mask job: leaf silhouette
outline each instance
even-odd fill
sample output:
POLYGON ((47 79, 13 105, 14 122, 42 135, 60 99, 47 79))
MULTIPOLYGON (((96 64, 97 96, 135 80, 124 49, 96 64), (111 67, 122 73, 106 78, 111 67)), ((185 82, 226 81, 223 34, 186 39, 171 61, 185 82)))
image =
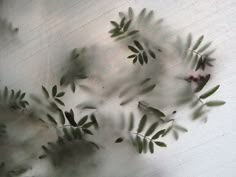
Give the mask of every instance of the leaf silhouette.
POLYGON ((139 53, 139 51, 134 47, 129 45, 128 47, 131 51, 135 53, 139 53))
POLYGON ((115 143, 118 143, 123 142, 124 139, 120 137, 121 138, 116 139, 115 143))
POLYGON ((147 131, 145 135, 146 136, 150 136, 156 129, 158 125, 158 122, 156 122, 152 124, 147 131))
POLYGON ((205 94, 200 95, 200 97, 198 98, 203 99, 204 99, 212 95, 213 94, 219 89, 220 85, 218 85, 213 88, 204 93, 205 94))
POLYGON ((147 116, 145 115, 144 114, 139 123, 139 125, 137 131, 139 133, 143 130, 146 124, 147 120, 147 116))
POLYGON ((71 112, 67 112, 66 110, 65 115, 68 121, 72 126, 77 127, 77 125, 74 119, 73 113, 72 115, 71 112))
POLYGON ((192 49, 192 50, 196 50, 200 45, 204 38, 203 34, 202 36, 200 36, 194 45, 192 49))
POLYGON ((213 101, 209 101, 204 104, 209 107, 221 106, 225 104, 225 101, 215 100, 213 101))

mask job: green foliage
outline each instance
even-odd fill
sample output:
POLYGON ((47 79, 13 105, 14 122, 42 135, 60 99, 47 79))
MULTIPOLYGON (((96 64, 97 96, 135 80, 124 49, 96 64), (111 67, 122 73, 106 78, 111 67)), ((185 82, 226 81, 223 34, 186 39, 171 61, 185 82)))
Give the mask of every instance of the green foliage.
POLYGON ((187 37, 187 39, 185 43, 179 38, 178 37, 175 45, 179 48, 178 49, 179 53, 183 56, 183 58, 187 60, 187 63, 191 63, 191 67, 194 68, 195 68, 196 71, 200 69, 205 70, 206 66, 210 66, 211 67, 213 66, 211 62, 215 60, 209 56, 212 55, 214 53, 215 49, 209 49, 211 46, 212 42, 208 42, 204 44, 204 37, 202 34, 194 43, 193 37, 191 33, 189 33, 187 37))
POLYGON ((208 58, 210 57, 203 55, 205 56, 200 56, 200 57, 197 63, 196 70, 195 68, 196 71, 200 69, 205 70, 206 66, 213 67, 213 64, 211 62, 215 60, 214 58, 208 58))
POLYGON ((209 107, 221 106, 225 104, 225 101, 215 100, 213 101, 209 101, 204 104, 209 107))
POLYGON ((156 56, 154 52, 150 49, 146 49, 139 41, 135 40, 134 41, 133 40, 134 44, 135 45, 129 45, 128 47, 131 52, 133 52, 133 54, 132 54, 127 57, 128 59, 132 59, 135 64, 138 60, 141 65, 146 64, 148 63, 149 57, 154 58, 152 59, 156 59, 156 56))
POLYGON ((45 97, 49 103, 50 104, 49 108, 56 111, 60 111, 60 106, 65 106, 64 102, 60 99, 65 95, 65 92, 63 91, 59 91, 58 93, 58 89, 57 85, 54 85, 51 90, 51 94, 50 96, 48 89, 47 91, 46 87, 42 86, 42 91, 45 97))
POLYGON ((126 17, 122 17, 120 21, 121 22, 110 21, 110 22, 113 27, 114 28, 110 30, 109 33, 111 33, 111 37, 116 39, 119 40, 126 38, 130 36, 132 36, 139 32, 138 30, 134 30, 130 31, 129 29, 132 22, 132 20, 127 20, 126 17))
POLYGON ((171 132, 172 132, 173 135, 176 140, 180 139, 179 138, 179 134, 180 132, 184 133, 189 131, 184 127, 180 125, 177 124, 173 121, 171 126, 170 126, 166 129, 162 135, 162 137, 164 137, 171 132))
POLYGON ((202 99, 204 99, 210 96, 216 92, 220 86, 221 85, 218 85, 213 88, 209 90, 201 95, 200 96, 199 98, 202 99))
POLYGON ((155 89, 156 88, 156 84, 151 82, 151 79, 149 78, 147 78, 142 80, 138 82, 136 82, 134 83, 129 85, 123 89, 121 91, 119 95, 120 98, 122 98, 122 100, 120 104, 121 106, 125 105, 129 103, 139 96, 141 96, 149 93, 155 89), (131 96, 127 94, 131 93, 131 96), (135 94, 134 94, 131 92, 135 92, 135 94), (136 89, 139 88, 138 90, 136 89))
MULTIPOLYGON (((130 115, 127 129, 130 139, 133 143, 135 147, 139 153, 146 153, 149 151, 150 153, 154 153, 154 145, 161 147, 166 147, 166 144, 163 142, 158 139, 165 133, 165 129, 159 130, 158 129, 159 122, 154 122, 150 125, 146 125, 148 124, 148 120, 147 115, 143 115, 138 124, 135 132, 135 122, 134 115, 131 113, 130 115)), ((115 143, 120 143, 124 141, 124 137, 120 137, 116 139, 115 143)))
POLYGON ((208 74, 204 77, 203 77, 200 79, 199 80, 198 84, 195 90, 195 92, 200 92, 205 86, 208 82, 211 76, 212 75, 208 74))
POLYGON ((16 91, 12 89, 10 91, 6 85, 3 91, 0 91, 0 105, 7 107, 14 110, 22 110, 26 108, 29 104, 29 102, 24 99, 26 94, 21 92, 21 90, 16 91))
POLYGON ((42 159, 49 157, 53 159, 59 156, 60 158, 61 153, 67 144, 69 144, 73 142, 79 142, 84 144, 88 144, 88 145, 97 149, 99 149, 99 146, 94 142, 84 139, 84 135, 82 130, 78 127, 74 127, 66 128, 67 127, 63 128, 62 135, 60 136, 58 136, 58 138, 56 142, 48 142, 47 145, 44 145, 40 147, 43 149, 44 153, 37 158, 42 159))
POLYGON ((167 116, 163 113, 163 112, 156 108, 150 106, 146 103, 142 101, 141 100, 138 104, 138 108, 143 111, 149 114, 153 115, 158 119, 161 121, 163 121, 163 118, 167 116))
MULTIPOLYGON (((40 155, 39 159, 47 158, 45 157, 50 156, 54 157, 55 155, 59 155, 61 149, 63 149, 64 145, 68 143, 73 142, 79 141, 87 143, 91 146, 97 148, 95 149, 99 149, 99 146, 94 142, 93 142, 86 140, 86 135, 92 135, 95 133, 91 130, 93 129, 97 129, 99 127, 98 122, 94 114, 93 114, 89 116, 87 115, 83 117, 77 122, 76 124, 74 111, 71 108, 70 111, 65 111, 63 115, 62 116, 68 120, 69 125, 65 125, 65 120, 62 127, 56 127, 63 131, 61 131, 61 133, 63 135, 59 135, 58 138, 57 142, 53 143, 54 142, 49 142, 47 146, 43 144, 42 149, 44 150, 44 154, 40 155)), ((51 115, 50 117, 50 121, 54 126, 58 126, 57 121, 51 115)))
POLYGON ((76 90, 76 81, 86 79, 87 77, 87 73, 85 63, 86 59, 85 52, 86 54, 86 49, 84 48, 80 50, 76 49, 73 49, 71 53, 68 67, 62 76, 60 80, 60 86, 70 86, 71 89, 74 93, 76 90))
MULTIPOLYGON (((43 86, 42 89, 46 104, 39 98, 37 103, 41 104, 43 114, 40 120, 44 122, 44 117, 47 123, 56 131, 58 138, 56 142, 49 142, 41 147, 45 153, 38 157, 41 159, 48 157, 60 156, 63 148, 67 145, 77 142, 81 142, 86 143, 98 149, 99 147, 96 143, 89 141, 88 136, 96 134, 97 129, 101 128, 96 118, 95 114, 87 115, 78 119, 72 109, 65 111, 65 104, 63 100, 65 93, 59 85, 54 85, 49 89, 43 86)), ((154 153, 156 147, 167 147, 162 138, 171 133, 177 141, 180 134, 188 131, 186 128, 176 123, 175 119, 161 111, 160 109, 149 105, 144 101, 138 101, 138 108, 145 113, 137 123, 137 120, 131 112, 127 125, 124 120, 123 126, 129 136, 127 140, 131 141, 139 153, 154 153), (150 123, 148 119, 149 115, 154 116, 157 120, 150 123), (159 128, 160 124, 168 128, 159 128)), ((138 29, 133 29, 135 20, 132 8, 128 9, 128 17, 125 13, 120 13, 121 18, 120 22, 110 21, 114 28, 110 31, 111 37, 118 40, 132 37, 133 44, 127 46, 131 53, 127 59, 132 59, 133 63, 139 62, 142 66, 150 61, 150 58, 157 59, 157 52, 163 51, 154 47, 141 37, 138 29), (136 39, 137 35, 138 33, 140 38, 136 39)), ((196 88, 192 90, 194 96, 189 100, 193 102, 189 105, 193 108, 192 118, 197 119, 202 118, 212 107, 216 107, 224 105, 226 101, 216 100, 206 100, 210 97, 219 89, 219 84, 206 92, 201 93, 206 86, 211 77, 210 73, 196 78, 190 78, 184 79, 192 84, 192 80, 196 84, 196 88)), ((200 36, 195 42, 191 34, 189 34, 186 41, 182 47, 181 54, 192 66, 193 72, 205 71, 206 67, 212 67, 214 59, 209 56, 215 51, 209 49, 212 42, 204 43, 204 36, 200 36)), ((77 81, 87 78, 89 74, 86 63, 87 59, 85 53, 85 49, 80 50, 74 49, 71 54, 68 67, 62 75, 60 79, 60 86, 70 86, 72 91, 75 92, 77 81)), ((6 86, 3 91, 0 91, 0 105, 16 110, 23 110, 30 104, 24 99, 26 94, 19 91, 10 90, 6 86)), ((156 83, 150 83, 151 78, 146 78, 140 82, 130 85, 121 91, 119 97, 122 98, 133 89, 139 91, 132 97, 125 98, 119 105, 124 105, 132 101, 136 97, 153 91, 156 87, 156 83)), ((147 12, 145 8, 139 14, 136 22, 145 22, 147 25, 153 15, 153 11, 147 12)), ((15 176, 20 175, 28 170, 24 166, 10 170, 8 176, 15 176)), ((6 128, 5 124, 0 124, 0 138, 6 134, 6 128)), ((113 142, 120 143, 125 141, 127 137, 119 137, 113 142)), ((0 162, 0 170, 4 168, 5 162, 0 162)), ((85 106, 84 109, 93 109, 96 107, 90 106, 85 106)), ((11 28, 16 32, 19 30, 16 28, 11 28)), ((180 38, 178 43, 183 43, 180 38)))
MULTIPOLYGON (((225 101, 217 100, 208 101, 204 103, 203 100, 204 100, 211 96, 219 89, 220 85, 218 85, 201 94, 198 99, 193 102, 193 107, 196 107, 192 114, 193 121, 194 120, 204 117, 207 112, 209 112, 209 108, 214 107, 216 107, 221 106, 225 104, 225 101), (198 104, 200 101, 201 105, 199 106, 198 104)), ((204 118, 207 119, 207 117, 204 118)))

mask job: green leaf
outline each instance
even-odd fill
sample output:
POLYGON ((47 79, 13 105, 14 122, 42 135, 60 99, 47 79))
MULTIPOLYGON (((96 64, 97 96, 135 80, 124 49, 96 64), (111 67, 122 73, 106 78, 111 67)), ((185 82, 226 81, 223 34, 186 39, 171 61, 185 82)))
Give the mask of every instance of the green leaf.
POLYGON ((179 136, 177 131, 175 130, 174 129, 173 134, 174 137, 177 141, 179 138, 179 136))
POLYGON ((148 142, 146 138, 144 138, 143 141, 143 152, 146 153, 148 149, 148 142))
POLYGON ((65 123, 65 119, 64 114, 62 110, 59 110, 59 115, 61 124, 64 125, 65 123))
POLYGON ((44 151, 49 154, 52 152, 47 148, 47 147, 43 145, 44 146, 41 146, 44 151))
POLYGON ((130 32, 126 35, 129 36, 133 35, 139 32, 138 30, 134 30, 130 32))
POLYGON ((213 54, 214 53, 216 49, 213 49, 209 51, 204 53, 205 56, 209 56, 213 54))
POLYGON ((93 124, 95 129, 98 129, 99 127, 99 125, 96 118, 94 114, 93 113, 90 117, 91 120, 93 124))
POLYGON ((209 48, 212 43, 210 42, 208 42, 208 43, 201 47, 197 52, 200 53, 204 51, 208 48, 209 48))
POLYGON ((20 100, 23 100, 24 96, 25 98, 26 93, 22 93, 21 97, 20 95, 20 100))
POLYGON ((47 114, 48 120, 56 126, 57 124, 57 123, 53 117, 49 114, 47 114))
POLYGON ((17 91, 17 92, 15 96, 16 101, 19 97, 21 93, 21 90, 17 91))
POLYGON ((165 133, 166 129, 163 129, 159 131, 154 135, 153 135, 152 139, 154 140, 159 138, 159 137, 165 133))
POLYGON ((56 97, 60 97, 64 96, 65 92, 59 92, 56 96, 56 97))
POLYGON ((70 109, 70 113, 74 119, 74 113, 72 109, 70 109))
POLYGON ((64 85, 66 81, 66 76, 62 76, 60 80, 60 86, 64 85))
POLYGON ((171 130, 172 130, 173 126, 169 126, 171 127, 168 127, 164 133, 163 132, 162 137, 166 136, 171 130))
POLYGON ((89 141, 90 144, 98 150, 100 149, 99 145, 96 144, 96 143, 89 141))
POLYGON ((137 55, 133 60, 133 64, 137 62, 137 55))
POLYGON ((134 127, 134 117, 133 113, 130 113, 130 118, 129 127, 129 131, 132 131, 134 127))
POLYGON ((82 139, 83 135, 80 129, 81 128, 76 128, 75 130, 76 138, 81 139, 82 139))
POLYGON ((116 28, 114 28, 110 30, 107 32, 112 34, 117 32, 118 31, 120 30, 116 28))
POLYGON ((76 132, 76 128, 74 128, 70 127, 70 132, 74 139, 77 139, 78 138, 78 134, 76 132))
POLYGON ((114 21, 110 21, 110 22, 115 28, 119 28, 119 24, 118 23, 114 21))
POLYGON ((50 104, 52 111, 55 111, 53 112, 60 110, 60 109, 54 102, 50 102, 50 104))
POLYGON ((156 55, 155 54, 152 50, 148 50, 148 52, 153 59, 156 59, 156 55))
POLYGON ((70 84, 72 92, 74 93, 76 89, 75 83, 73 82, 70 84))
POLYGON ((137 131, 139 133, 143 130, 146 124, 147 120, 147 116, 145 115, 144 114, 139 123, 139 125, 137 131))
POLYGON ((123 28, 125 24, 125 18, 124 16, 121 20, 120 24, 120 28, 123 28))
POLYGON ((153 84, 145 88, 140 91, 140 94, 145 94, 152 91, 156 86, 156 84, 153 84))
POLYGON ((78 126, 82 126, 87 120, 88 119, 88 115, 87 115, 83 117, 79 120, 78 125, 78 126))
POLYGON ((4 102, 7 101, 8 95, 8 87, 5 86, 4 91, 4 102))
POLYGON ((163 142, 156 141, 155 144, 158 146, 163 147, 167 147, 167 145, 163 142))
POLYGON ((193 113, 192 118, 193 116, 193 120, 194 120, 199 118, 207 112, 203 111, 203 105, 202 105, 196 109, 193 113))
POLYGON ((146 12, 146 8, 143 8, 140 13, 138 17, 139 22, 140 21, 144 19, 143 18, 145 17, 146 12))
POLYGON ((198 98, 203 99, 204 99, 210 96, 216 92, 220 86, 221 85, 218 85, 213 88, 209 90, 203 94, 198 98))
POLYGON ((204 65, 204 60, 202 56, 201 56, 197 63, 195 70, 196 71, 203 67, 204 67, 205 63, 204 65))
POLYGON ((117 139, 116 139, 115 143, 119 143, 123 142, 124 139, 120 137, 117 139))
POLYGON ((72 126, 76 127, 77 125, 74 119, 74 115, 72 114, 70 113, 72 112, 67 112, 66 110, 65 115, 68 121, 72 126))
POLYGON ((128 15, 130 19, 133 19, 134 15, 133 9, 130 7, 128 9, 128 15))
POLYGON ((135 97, 131 97, 129 98, 128 98, 124 100, 120 103, 121 106, 125 105, 131 102, 134 98, 135 97))
POLYGON ((149 149, 152 154, 154 153, 154 144, 151 140, 149 143, 149 149))
POLYGON ((93 135, 93 134, 90 130, 86 129, 83 129, 84 133, 86 134, 93 135))
POLYGON ((164 113, 157 109, 152 107, 148 107, 148 110, 158 117, 165 117, 166 115, 164 113))
POLYGON ((139 53, 139 51, 134 47, 129 45, 128 47, 131 51, 135 53, 139 53))
MULTIPOLYGON (((14 90, 11 90, 11 93, 10 100, 13 100, 15 94, 14 90)), ((1 99, 1 98, 0 97, 0 99, 1 99)))
POLYGON ((57 93, 57 86, 55 84, 52 89, 52 96, 55 97, 57 93))
POLYGON ((188 131, 185 127, 175 124, 174 127, 176 129, 183 132, 188 132, 188 131))
POLYGON ((136 40, 134 40, 134 43, 139 50, 143 50, 143 46, 140 44, 141 43, 136 40))
POLYGON ((140 137, 137 135, 136 138, 136 142, 139 154, 140 153, 142 153, 143 147, 142 141, 140 137))
POLYGON ((131 20, 129 20, 124 26, 123 30, 124 30, 125 33, 128 29, 131 23, 131 20))
POLYGON ((57 144, 60 145, 64 145, 65 143, 63 138, 59 136, 58 135, 57 144))
POLYGON ((138 58, 140 64, 143 65, 143 58, 141 53, 139 53, 138 58))
POLYGON ((93 125, 93 122, 87 122, 89 123, 85 123, 82 127, 82 128, 87 129, 93 125))
POLYGON ((65 139, 69 140, 67 141, 72 141, 73 139, 68 130, 69 129, 63 128, 63 131, 65 139))
POLYGON ((130 55, 126 58, 134 58, 138 55, 132 54, 134 55, 130 55))
POLYGON ((117 32, 116 32, 110 36, 113 37, 111 38, 116 37, 124 33, 119 31, 117 32))
POLYGON ((45 154, 43 154, 38 157, 39 159, 43 159, 47 157, 47 155, 45 154))
POLYGON ((204 79, 205 80, 201 81, 195 90, 195 92, 198 92, 202 90, 205 86, 209 80, 211 76, 209 73, 204 79))
POLYGON ((47 99, 49 98, 49 94, 47 90, 43 85, 42 88, 44 95, 47 99))
POLYGON ((144 85, 145 84, 151 80, 151 78, 147 78, 145 79, 140 82, 140 86, 144 85))
POLYGON ((192 42, 192 35, 193 34, 189 33, 187 39, 186 49, 188 50, 191 46, 192 42))
POLYGON ((142 54, 143 56, 144 61, 147 65, 148 61, 148 58, 146 53, 145 50, 142 54))
POLYGON ((146 136, 150 136, 156 129, 159 123, 157 122, 156 122, 152 124, 147 131, 145 135, 146 136))
POLYGON ((193 47, 192 50, 196 50, 200 45, 204 38, 203 34, 202 36, 199 37, 199 38, 193 47))
POLYGON ((57 98, 55 98, 55 101, 60 104, 60 105, 65 106, 64 102, 57 98))
POLYGON ((225 104, 226 102, 225 101, 215 100, 213 101, 209 101, 204 104, 209 107, 221 106, 225 104))

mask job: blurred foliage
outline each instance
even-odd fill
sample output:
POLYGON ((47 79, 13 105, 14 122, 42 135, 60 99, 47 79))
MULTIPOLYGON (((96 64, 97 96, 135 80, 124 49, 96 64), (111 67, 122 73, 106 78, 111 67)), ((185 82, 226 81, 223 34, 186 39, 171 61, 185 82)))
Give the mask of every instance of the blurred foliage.
MULTIPOLYGON (((67 105, 64 101, 64 96, 67 95, 65 87, 69 86, 74 93, 76 90, 76 84, 81 80, 87 79, 89 76, 87 61, 86 48, 79 49, 75 48, 71 53, 69 58, 69 62, 66 68, 63 72, 60 78, 60 85, 54 85, 49 88, 42 86, 41 89, 43 96, 30 95, 30 102, 25 99, 25 93, 20 90, 16 91, 7 87, 0 91, 0 107, 6 109, 16 111, 27 112, 30 116, 35 118, 54 133, 58 138, 45 143, 41 146, 43 153, 37 157, 42 160, 48 158, 56 165, 63 162, 64 159, 73 157, 81 150, 85 150, 88 154, 95 149, 102 147, 89 138, 98 134, 98 131, 104 128, 97 119, 96 112, 82 116, 77 116, 73 109, 68 109, 67 105)), ((159 85, 150 78, 146 78, 140 81, 139 76, 135 82, 130 84, 120 92, 119 97, 122 100, 119 105, 124 106, 133 100, 137 101, 137 109, 142 112, 142 117, 135 117, 133 113, 130 114, 128 119, 122 119, 123 124, 120 130, 121 136, 117 137, 114 142, 118 144, 126 141, 130 142, 139 153, 154 153, 156 147, 167 147, 164 138, 171 132, 175 139, 179 139, 179 134, 189 131, 178 122, 175 117, 176 111, 173 111, 170 115, 166 113, 168 108, 163 108, 158 105, 154 105, 145 100, 140 100, 140 96, 145 95, 151 92, 153 97, 157 96, 155 92, 159 85), (135 94, 130 96, 131 91, 135 89, 135 94)), ((180 82, 184 81, 188 85, 181 96, 181 100, 177 100, 179 104, 183 105, 187 104, 190 108, 192 112, 192 119, 206 119, 207 114, 211 108, 224 105, 225 101, 214 99, 208 99, 219 89, 220 85, 214 87, 209 89, 208 82, 211 78, 211 74, 207 72, 207 67, 213 67, 212 63, 215 59, 211 57, 214 51, 209 49, 212 43, 210 42, 204 43, 204 36, 202 35, 194 42, 191 32, 185 41, 178 37, 174 46, 182 60, 184 66, 189 66, 191 70, 187 72, 188 75, 183 77, 180 82), (188 93, 186 97, 182 96, 188 93)), ((162 45, 158 43, 157 45, 143 37, 139 24, 152 25, 153 11, 147 11, 144 7, 136 18, 132 8, 129 8, 127 14, 123 12, 119 13, 120 18, 119 22, 113 21, 110 22, 113 27, 109 32, 112 38, 118 40, 130 38, 130 44, 125 44, 125 48, 128 48, 131 53, 127 58, 132 60, 133 64, 137 62, 141 65, 148 64, 151 59, 157 59, 162 50, 162 45)), ((29 168, 28 166, 20 165, 10 168, 6 170, 7 164, 0 159, 0 173, 8 177, 19 176, 25 173, 29 168)), ((5 135, 12 129, 6 129, 9 125, 0 118, 0 140, 4 139, 5 135)), ((0 23, 3 28, 9 30, 13 33, 17 32, 18 28, 13 27, 8 21, 0 19, 0 23)), ((100 105, 95 106, 86 106, 82 109, 98 109, 100 105)), ((155 25, 162 23, 162 20, 158 20, 155 25)), ((184 67, 187 71, 189 67, 184 67)))

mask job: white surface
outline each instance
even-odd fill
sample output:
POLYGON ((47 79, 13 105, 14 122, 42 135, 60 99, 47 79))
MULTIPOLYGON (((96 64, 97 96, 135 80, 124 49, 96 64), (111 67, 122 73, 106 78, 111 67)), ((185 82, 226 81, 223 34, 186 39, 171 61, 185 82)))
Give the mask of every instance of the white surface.
MULTIPOLYGON (((104 46, 109 50, 113 43, 107 34, 110 27, 109 20, 116 19, 118 11, 126 11, 129 6, 139 10, 144 7, 154 10, 156 17, 165 19, 165 23, 176 31, 186 35, 190 31, 196 36, 203 34, 210 40, 213 41, 217 49, 215 55, 217 59, 212 85, 220 83, 222 87, 220 91, 215 95, 219 98, 228 102, 224 107, 217 109, 210 114, 210 118, 208 123, 203 125, 202 124, 192 127, 191 131, 187 134, 182 136, 178 142, 170 142, 168 148, 159 150, 153 157, 149 155, 131 159, 118 154, 112 151, 108 151, 109 158, 105 159, 98 168, 94 176, 105 177, 135 177, 229 177, 235 177, 236 175, 236 98, 236 69, 236 62, 235 58, 236 54, 236 1, 232 0, 176 0, 95 0, 8 0, 2 8, 0 13, 20 29, 17 39, 6 39, 0 42, 0 78, 1 82, 8 86, 30 91, 37 89, 42 85, 49 85, 57 79, 58 67, 66 57, 69 51, 75 47, 87 46, 96 44, 104 46), (136 160, 134 164, 131 163, 136 160)), ((107 72, 112 66, 106 66, 107 72)), ((109 56, 116 56, 113 52, 109 56)))

